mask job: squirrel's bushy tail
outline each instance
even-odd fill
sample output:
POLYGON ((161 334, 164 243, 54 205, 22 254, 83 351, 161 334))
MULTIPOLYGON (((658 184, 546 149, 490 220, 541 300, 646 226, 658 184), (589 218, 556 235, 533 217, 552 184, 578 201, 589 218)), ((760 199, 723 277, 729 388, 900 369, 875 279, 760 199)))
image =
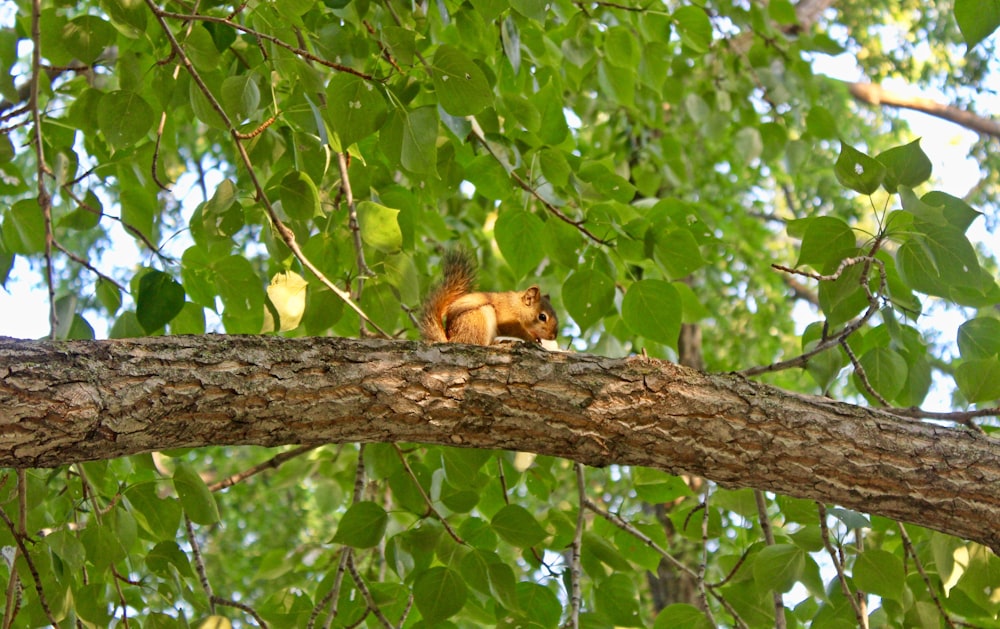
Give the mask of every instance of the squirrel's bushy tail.
POLYGON ((460 249, 447 251, 442 260, 442 279, 430 291, 425 301, 420 318, 420 331, 425 340, 436 342, 447 342, 448 340, 443 321, 449 304, 460 297, 473 291, 476 280, 476 264, 470 253, 460 249))

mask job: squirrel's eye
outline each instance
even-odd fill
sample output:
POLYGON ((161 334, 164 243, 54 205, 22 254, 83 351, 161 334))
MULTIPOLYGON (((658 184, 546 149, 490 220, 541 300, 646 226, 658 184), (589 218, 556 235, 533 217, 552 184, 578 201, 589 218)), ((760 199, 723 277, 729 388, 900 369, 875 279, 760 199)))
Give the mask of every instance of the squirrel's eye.
POLYGON ((543 312, 538 315, 538 319, 543 322, 547 322, 548 318, 546 313, 543 312))

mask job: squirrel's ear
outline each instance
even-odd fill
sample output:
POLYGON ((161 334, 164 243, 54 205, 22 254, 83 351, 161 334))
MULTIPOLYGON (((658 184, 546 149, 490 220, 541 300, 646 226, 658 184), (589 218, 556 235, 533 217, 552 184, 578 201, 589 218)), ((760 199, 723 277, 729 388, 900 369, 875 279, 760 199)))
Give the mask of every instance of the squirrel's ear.
POLYGON ((522 295, 522 300, 525 305, 531 306, 541 299, 541 295, 539 287, 537 285, 533 285, 524 291, 522 295))

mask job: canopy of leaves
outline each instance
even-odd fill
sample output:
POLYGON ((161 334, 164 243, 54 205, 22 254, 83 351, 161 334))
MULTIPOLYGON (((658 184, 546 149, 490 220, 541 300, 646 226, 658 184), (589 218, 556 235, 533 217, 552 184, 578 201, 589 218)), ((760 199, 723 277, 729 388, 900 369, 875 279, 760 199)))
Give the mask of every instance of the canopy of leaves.
MULTIPOLYGON (((1000 397, 1000 293, 993 254, 976 249, 967 234, 980 213, 967 201, 931 187, 932 161, 899 118, 858 109, 839 82, 814 72, 815 59, 848 51, 873 81, 893 77, 941 88, 965 104, 989 69, 1000 12, 996 1, 953 3, 844 1, 813 18, 816 2, 591 2, 519 0, 188 2, 117 0, 50 3, 18 1, 0 30, 0 125, 0 285, 20 258, 50 273, 55 338, 222 332, 353 336, 362 329, 417 337, 412 320, 446 250, 461 245, 477 254, 484 291, 541 285, 561 315, 561 344, 614 357, 636 352, 673 360, 694 350, 710 371, 745 370, 786 388, 887 406, 920 407, 935 381, 958 409, 986 409, 1000 397), (930 330, 924 314, 933 306, 964 321, 954 330, 930 330), (702 346, 685 345, 682 324, 699 325, 702 346)), ((880 518, 638 469, 582 470, 567 460, 511 453, 381 444, 267 452, 249 448, 167 452, 46 471, 5 471, 0 478, 5 589, 3 626, 225 626, 227 617, 264 626, 774 626, 776 612, 796 626, 998 624, 1000 560, 981 546, 880 518)), ((988 173, 972 198, 982 202, 996 191, 996 154, 974 147, 988 173)))

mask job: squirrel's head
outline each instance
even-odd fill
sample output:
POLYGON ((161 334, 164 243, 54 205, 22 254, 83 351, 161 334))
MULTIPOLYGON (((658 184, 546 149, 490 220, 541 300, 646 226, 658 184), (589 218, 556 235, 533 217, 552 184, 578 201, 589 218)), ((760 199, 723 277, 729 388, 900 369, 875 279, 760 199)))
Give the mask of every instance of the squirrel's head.
POLYGON ((523 303, 526 307, 524 311, 525 315, 522 324, 526 331, 532 336, 534 341, 539 342, 543 340, 555 340, 558 330, 558 319, 547 295, 542 295, 537 285, 529 288, 522 293, 521 298, 523 303))

